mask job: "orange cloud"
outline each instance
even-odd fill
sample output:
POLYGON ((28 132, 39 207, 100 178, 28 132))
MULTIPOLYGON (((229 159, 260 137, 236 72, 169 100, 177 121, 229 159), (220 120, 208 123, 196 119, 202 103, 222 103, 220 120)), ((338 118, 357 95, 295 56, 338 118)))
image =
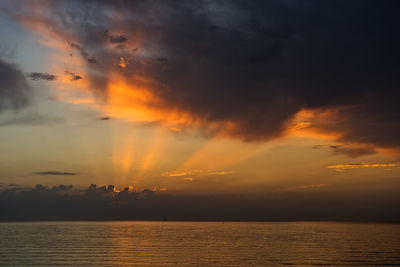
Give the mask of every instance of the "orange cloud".
POLYGON ((304 129, 310 127, 311 127, 311 123, 309 122, 298 122, 297 124, 293 126, 293 129, 296 130, 304 129))
MULTIPOLYGON (((231 174, 233 172, 229 171, 219 171, 201 170, 193 170, 189 171, 176 171, 164 174, 167 176, 172 177, 179 177, 189 175, 204 176, 223 175, 231 174)), ((193 179, 192 177, 191 179, 193 179)))
POLYGON ((334 165, 328 166, 328 168, 333 169, 334 169, 337 171, 345 171, 350 169, 369 168, 391 167, 395 167, 397 165, 393 163, 370 163, 372 164, 366 163, 357 163, 355 164, 348 164, 334 165))
POLYGON ((123 58, 125 57, 120 57, 120 63, 118 65, 123 68, 127 68, 126 67, 128 63, 127 59, 123 58))
POLYGON ((337 113, 335 109, 323 109, 325 110, 317 109, 303 109, 296 113, 288 125, 286 129, 286 134, 291 135, 298 137, 308 137, 327 140, 335 140, 339 139, 343 134, 339 131, 324 131, 318 127, 314 122, 317 121, 331 121, 333 116, 337 113))

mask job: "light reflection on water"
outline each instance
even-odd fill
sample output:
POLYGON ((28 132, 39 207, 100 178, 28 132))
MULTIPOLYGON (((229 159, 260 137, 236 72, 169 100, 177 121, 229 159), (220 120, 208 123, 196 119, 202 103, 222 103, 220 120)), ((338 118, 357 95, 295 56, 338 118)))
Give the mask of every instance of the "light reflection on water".
POLYGON ((336 266, 351 265, 400 265, 400 225, 390 224, 371 224, 303 222, 161 222, 33 222, 29 223, 0 223, 0 266, 42 266, 46 265, 79 266, 127 266, 131 265, 144 266, 164 265, 169 266, 250 266, 293 265, 332 265, 336 266))

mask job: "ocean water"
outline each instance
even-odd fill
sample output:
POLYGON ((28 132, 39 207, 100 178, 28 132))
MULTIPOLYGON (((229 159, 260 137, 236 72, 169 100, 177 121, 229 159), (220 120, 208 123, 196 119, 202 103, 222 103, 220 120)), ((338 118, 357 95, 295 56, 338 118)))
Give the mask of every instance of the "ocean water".
POLYGON ((284 265, 315 266, 327 265, 338 266, 355 266, 400 265, 400 225, 392 224, 368 224, 316 222, 137 222, 46 222, 0 223, 0 266, 176 266, 280 266, 284 265))

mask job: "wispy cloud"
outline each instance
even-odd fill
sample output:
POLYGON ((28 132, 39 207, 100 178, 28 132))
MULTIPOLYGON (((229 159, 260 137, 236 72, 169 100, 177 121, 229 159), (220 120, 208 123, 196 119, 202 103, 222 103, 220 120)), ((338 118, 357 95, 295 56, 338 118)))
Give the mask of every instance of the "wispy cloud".
POLYGON ((28 73, 26 76, 32 80, 37 81, 42 80, 49 81, 53 81, 57 79, 57 76, 52 74, 36 72, 31 72, 33 73, 28 73))
POLYGON ((70 46, 71 48, 76 49, 85 60, 89 63, 94 64, 98 64, 98 62, 94 56, 89 55, 89 54, 85 48, 80 45, 75 43, 71 43, 70 46))
POLYGON ((64 119, 59 117, 49 117, 41 115, 33 114, 29 114, 27 115, 21 116, 0 120, 0 126, 10 126, 19 125, 30 126, 45 125, 49 125, 56 124, 64 122, 64 119))
POLYGON ((101 117, 97 120, 104 120, 102 121, 110 120, 110 117, 106 116, 105 117, 101 117))
POLYGON ((345 171, 350 169, 369 168, 391 167, 395 167, 397 165, 394 163, 356 163, 352 164, 343 164, 327 166, 329 167, 327 168, 334 169, 337 171, 345 171))
POLYGON ((318 188, 328 186, 328 184, 312 184, 310 185, 303 185, 288 187, 281 188, 281 191, 294 191, 308 189, 314 188, 318 188))
POLYGON ((69 71, 66 71, 65 74, 70 76, 72 81, 76 81, 82 79, 82 76, 81 76, 69 71))
POLYGON ((231 171, 224 171, 206 170, 192 170, 188 171, 177 171, 166 173, 165 176, 173 177, 192 176, 206 176, 221 175, 225 175, 230 174, 233 172, 231 171))
POLYGON ((56 175, 63 176, 71 176, 76 175, 79 173, 71 172, 55 171, 41 171, 39 172, 35 172, 32 174, 38 175, 42 175, 46 176, 47 175, 58 176, 56 175))
POLYGON ((358 145, 344 144, 342 145, 316 145, 311 148, 316 149, 329 149, 336 155, 346 155, 352 158, 355 158, 368 155, 376 154, 377 153, 376 148, 370 145, 358 145))
POLYGON ((309 122, 299 122, 291 127, 295 130, 299 130, 311 127, 311 123, 309 122))

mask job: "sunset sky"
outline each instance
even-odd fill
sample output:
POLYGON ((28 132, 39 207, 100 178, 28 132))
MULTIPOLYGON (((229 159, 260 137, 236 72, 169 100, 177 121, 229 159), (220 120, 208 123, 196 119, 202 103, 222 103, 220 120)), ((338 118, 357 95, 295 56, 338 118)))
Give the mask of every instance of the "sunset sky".
POLYGON ((47 1, 13 1, 1 0, 0 8, 0 189, 17 187, 30 188, 38 184, 52 186, 63 184, 85 189, 91 184, 114 184, 118 190, 128 186, 139 189, 152 188, 179 195, 261 194, 275 192, 321 192, 335 195, 345 192, 366 192, 366 197, 396 193, 400 188, 400 89, 399 1, 299 1, 283 0, 261 1, 96 1, 89 0, 47 1))

